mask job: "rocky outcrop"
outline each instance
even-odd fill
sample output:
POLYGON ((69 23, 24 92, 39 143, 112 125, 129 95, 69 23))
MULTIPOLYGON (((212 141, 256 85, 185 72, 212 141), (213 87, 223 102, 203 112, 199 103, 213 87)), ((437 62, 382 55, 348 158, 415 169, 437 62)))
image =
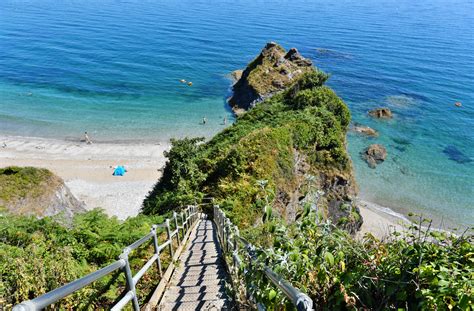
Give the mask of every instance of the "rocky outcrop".
POLYGON ((76 199, 62 179, 46 169, 27 167, 22 168, 18 167, 7 167, 0 170, 0 206, 3 206, 9 213, 19 215, 32 215, 40 218, 48 216, 53 216, 58 215, 66 219, 71 219, 74 214, 85 211, 85 205, 76 199))
POLYGON ((351 131, 364 135, 369 136, 376 137, 378 136, 378 132, 370 127, 358 124, 355 124, 355 125, 351 127, 351 131))
POLYGON ((368 164, 370 168, 374 168, 379 164, 383 162, 386 158, 387 154, 385 147, 379 144, 372 144, 365 150, 362 156, 363 158, 368 164))
MULTIPOLYGON (((257 58, 250 63, 243 72, 233 87, 233 94, 228 103, 235 109, 242 109, 247 110, 267 98, 285 89, 304 73, 310 71, 314 70, 311 60, 305 58, 299 53, 297 49, 293 48, 287 52, 278 43, 271 42, 266 45, 257 58)), ((236 73, 234 77, 239 76, 236 73)))
POLYGON ((234 84, 241 79, 243 72, 243 70, 236 70, 231 73, 231 77, 233 81, 234 84))
POLYGON ((272 215, 290 223, 314 211, 323 219, 328 219, 352 233, 360 228, 362 221, 355 199, 357 192, 352 163, 346 149, 346 134, 350 120, 350 113, 344 102, 325 83, 328 76, 314 67, 294 49, 287 52, 275 43, 269 43, 255 60, 247 66, 240 80, 234 85, 233 108, 249 108, 233 125, 197 148, 198 141, 192 140, 175 141, 168 155, 169 161, 164 170, 162 178, 144 201, 143 212, 147 214, 165 213, 186 204, 197 197, 207 196, 214 198, 214 203, 223 206, 231 212, 233 221, 243 230, 260 226, 267 218, 267 203, 271 206, 272 215), (278 92, 282 92, 269 100, 259 101, 278 92), (176 169, 183 166, 186 170, 176 169))
POLYGON ((393 117, 393 115, 390 109, 388 108, 377 108, 369 111, 369 115, 376 118, 387 119, 389 119, 393 117))

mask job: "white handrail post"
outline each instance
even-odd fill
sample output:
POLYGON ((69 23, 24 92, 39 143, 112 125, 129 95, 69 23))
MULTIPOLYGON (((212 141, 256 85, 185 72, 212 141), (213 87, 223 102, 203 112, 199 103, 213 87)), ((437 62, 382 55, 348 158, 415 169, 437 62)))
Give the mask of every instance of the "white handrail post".
POLYGON ((225 230, 225 220, 222 214, 221 226, 222 234, 223 244, 223 248, 226 249, 226 242, 227 238, 225 230))
POLYGON ((125 248, 119 258, 125 260, 125 265, 123 269, 125 273, 126 276, 127 290, 133 294, 133 299, 132 299, 134 311, 140 311, 140 309, 136 293, 135 285, 134 284, 133 277, 129 263, 129 259, 128 256, 130 252, 130 248, 125 248))
POLYGON ((173 258, 174 254, 172 244, 172 239, 170 227, 170 223, 169 219, 166 219, 165 224, 166 222, 166 227, 167 235, 169 243, 169 249, 171 258, 173 258))
POLYGON ((236 257, 238 254, 239 233, 239 231, 237 227, 234 227, 234 243, 233 256, 234 273, 237 275, 240 267, 237 266, 238 264, 236 257))
POLYGON ((188 208, 187 207, 184 211, 184 215, 185 225, 183 225, 183 227, 186 233, 187 231, 188 233, 188 228, 189 222, 188 218, 187 213, 188 208))
POLYGON ((227 252, 231 252, 229 245, 229 240, 231 240, 232 236, 231 224, 229 219, 227 217, 226 220, 226 230, 227 234, 226 249, 227 252))
POLYGON ((157 263, 157 267, 159 272, 160 277, 162 277, 162 269, 160 257, 159 246, 158 240, 157 233, 156 231, 157 227, 156 225, 153 225, 151 231, 153 234, 153 242, 155 253, 157 256, 157 260, 156 258, 157 263))
POLYGON ((185 224, 184 226, 185 221, 184 214, 183 212, 180 213, 181 223, 182 221, 181 228, 183 237, 184 237, 186 233, 185 228, 185 224))
POLYGON ((177 238, 178 244, 179 246, 181 243, 181 241, 179 235, 179 230, 177 217, 177 213, 174 210, 173 214, 173 217, 176 229, 177 238))
POLYGON ((188 207, 187 212, 187 217, 188 223, 187 221, 188 231, 189 231, 191 226, 191 222, 192 222, 190 209, 192 208, 188 207))

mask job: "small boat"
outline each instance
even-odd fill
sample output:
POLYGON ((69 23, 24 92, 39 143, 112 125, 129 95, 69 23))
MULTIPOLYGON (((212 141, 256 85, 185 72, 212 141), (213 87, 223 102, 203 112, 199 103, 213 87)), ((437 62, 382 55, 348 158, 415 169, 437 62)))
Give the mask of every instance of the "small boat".
POLYGON ((182 79, 179 81, 182 83, 186 83, 186 80, 182 79))
POLYGON ((455 105, 457 107, 462 107, 462 104, 460 102, 456 102, 455 105))

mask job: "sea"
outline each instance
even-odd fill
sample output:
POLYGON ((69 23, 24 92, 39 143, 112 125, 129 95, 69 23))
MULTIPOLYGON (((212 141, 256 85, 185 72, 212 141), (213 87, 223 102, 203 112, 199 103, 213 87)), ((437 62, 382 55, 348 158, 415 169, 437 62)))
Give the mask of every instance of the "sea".
POLYGON ((361 1, 335 0, 178 0, 1 0, 0 5, 0 135, 27 136, 76 140, 87 130, 92 140, 108 142, 147 142, 166 141, 173 137, 200 136, 210 137, 236 120, 225 101, 231 91, 230 72, 245 67, 269 41, 276 41, 286 48, 295 47, 318 67, 332 75, 328 83, 350 107, 353 121, 376 129, 380 135, 374 139, 348 133, 348 148, 353 161, 361 198, 389 208, 399 214, 417 213, 456 225, 469 226, 474 225, 474 0, 365 0, 361 1), (359 156, 367 146, 374 143, 383 144, 389 153, 385 161, 372 170, 359 156), (394 119, 376 120, 367 115, 368 110, 380 106, 392 108, 394 119))

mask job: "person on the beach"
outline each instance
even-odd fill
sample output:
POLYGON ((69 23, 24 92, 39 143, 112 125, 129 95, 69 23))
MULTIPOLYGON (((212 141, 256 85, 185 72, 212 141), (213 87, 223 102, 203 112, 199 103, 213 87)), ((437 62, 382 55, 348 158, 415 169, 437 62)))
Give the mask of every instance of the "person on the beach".
POLYGON ((84 137, 85 142, 88 144, 92 144, 92 142, 89 137, 87 132, 85 132, 84 137))

